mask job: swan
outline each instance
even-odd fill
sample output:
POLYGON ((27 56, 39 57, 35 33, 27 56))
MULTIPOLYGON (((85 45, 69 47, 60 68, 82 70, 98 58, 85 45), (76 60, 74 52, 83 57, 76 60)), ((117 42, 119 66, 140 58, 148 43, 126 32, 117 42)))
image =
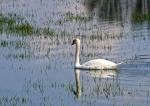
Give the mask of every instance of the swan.
POLYGON ((79 58, 80 52, 80 39, 77 38, 73 40, 72 45, 76 45, 75 60, 75 68, 80 69, 91 70, 95 69, 94 70, 104 69, 102 70, 107 69, 117 69, 118 65, 123 64, 121 63, 117 64, 113 62, 103 59, 96 59, 88 61, 81 65, 80 64, 79 58))

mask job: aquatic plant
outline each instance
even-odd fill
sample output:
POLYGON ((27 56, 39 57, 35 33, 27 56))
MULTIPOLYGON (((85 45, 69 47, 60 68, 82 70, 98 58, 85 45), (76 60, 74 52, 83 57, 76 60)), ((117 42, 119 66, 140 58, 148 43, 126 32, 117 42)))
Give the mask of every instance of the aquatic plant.
POLYGON ((0 14, 0 33, 13 33, 21 35, 35 35, 33 34, 41 35, 54 35, 55 33, 56 32, 52 29, 48 27, 44 28, 38 28, 34 27, 34 26, 24 19, 23 18, 19 18, 15 15, 6 15, 0 14))
POLYGON ((26 103, 30 100, 26 97, 24 96, 14 96, 10 97, 6 96, 1 96, 0 99, 0 105, 4 106, 2 105, 9 105, 7 104, 15 106, 13 105, 17 106, 15 105, 19 105, 28 104, 26 103))
POLYGON ((66 20, 70 20, 70 21, 74 20, 79 21, 86 21, 90 20, 90 17, 84 16, 85 15, 74 14, 70 12, 67 12, 65 15, 66 20))
POLYGON ((133 22, 141 22, 145 21, 150 22, 150 13, 144 14, 143 14, 140 12, 135 12, 132 14, 132 18, 133 22))
POLYGON ((53 35, 51 36, 55 35, 55 31, 49 28, 43 28, 42 31, 43 34, 46 35, 53 35))
POLYGON ((22 23, 20 24, 19 24, 14 27, 16 29, 14 30, 15 32, 16 33, 28 34, 30 34, 28 35, 33 34, 34 30, 33 26, 28 23, 22 23))
POLYGON ((0 47, 7 47, 8 46, 8 42, 6 41, 0 41, 0 47))
POLYGON ((89 16, 84 15, 86 14, 74 14, 70 12, 68 12, 64 14, 64 18, 60 19, 55 23, 61 25, 62 25, 66 22, 76 21, 77 22, 85 22, 90 20, 92 18, 89 16))

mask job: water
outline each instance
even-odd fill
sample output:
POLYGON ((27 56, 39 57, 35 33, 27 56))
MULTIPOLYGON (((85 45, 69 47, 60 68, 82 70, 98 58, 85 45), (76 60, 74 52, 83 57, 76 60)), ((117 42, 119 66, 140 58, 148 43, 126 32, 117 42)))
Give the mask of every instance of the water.
POLYGON ((4 31, 0 36, 0 86, 0 105, 3 106, 68 106, 100 106, 98 105, 107 106, 150 106, 150 31, 149 18, 140 17, 136 20, 132 15, 138 11, 138 14, 143 14, 148 16, 149 8, 149 1, 145 0, 141 3, 142 0, 133 0, 132 2, 127 0, 100 0, 91 2, 91 0, 82 1, 66 0, 11 0, 6 0, 0 2, 1 13, 5 14, 14 13, 18 16, 22 17, 35 27, 48 27, 56 31, 57 35, 52 36, 46 35, 37 36, 36 34, 23 36, 17 33, 8 33, 4 31), (74 70, 74 63, 75 47, 71 45, 72 40, 77 37, 81 39, 81 52, 80 57, 81 63, 93 59, 100 58, 104 58, 118 63, 127 59, 127 62, 121 65, 117 71, 112 70, 108 71, 90 71, 74 70))

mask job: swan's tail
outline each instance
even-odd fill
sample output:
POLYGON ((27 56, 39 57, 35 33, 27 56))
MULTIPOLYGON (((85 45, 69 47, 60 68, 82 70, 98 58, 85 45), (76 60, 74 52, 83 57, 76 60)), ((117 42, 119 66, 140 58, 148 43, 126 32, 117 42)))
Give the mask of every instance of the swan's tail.
POLYGON ((119 63, 117 63, 117 67, 118 66, 124 63, 127 63, 127 60, 125 60, 119 63))

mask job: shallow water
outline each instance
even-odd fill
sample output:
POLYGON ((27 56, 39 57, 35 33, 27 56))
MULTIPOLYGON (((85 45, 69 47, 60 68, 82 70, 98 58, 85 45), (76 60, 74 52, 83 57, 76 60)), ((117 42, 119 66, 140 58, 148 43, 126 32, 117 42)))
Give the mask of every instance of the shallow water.
MULTIPOLYGON (((48 106, 64 106, 68 105, 75 106, 97 106, 101 105, 106 106, 150 106, 150 31, 150 27, 148 21, 136 22, 132 22, 129 13, 125 19, 119 20, 115 17, 116 20, 110 19, 102 14, 105 17, 99 17, 99 13, 100 7, 96 5, 92 6, 95 8, 89 8, 88 4, 79 1, 67 0, 31 0, 33 1, 27 0, 5 0, 7 1, 2 1, 0 5, 2 13, 14 13, 25 18, 27 20, 33 25, 43 27, 47 26, 55 30, 59 35, 47 36, 26 35, 26 36, 10 33, 2 33, 0 36, 0 85, 1 83, 0 92, 0 105, 5 106, 48 106), (81 63, 93 59, 100 58, 104 58, 118 63, 122 61, 127 61, 119 67, 119 70, 115 71, 92 71, 92 72, 77 70, 81 73, 75 73, 74 66, 75 47, 71 46, 72 40, 77 37, 81 39, 81 52, 80 57, 81 63), (65 19, 68 12, 76 15, 77 14, 83 15, 90 18, 89 20, 83 21, 81 17, 77 21, 76 19, 64 21, 60 25, 60 19, 65 19), (64 31, 67 33, 62 33, 64 31)), ((128 14, 128 9, 125 10, 128 14)), ((132 8, 137 7, 133 5, 132 8)), ((120 3, 123 5, 124 6, 123 2, 120 3)))

